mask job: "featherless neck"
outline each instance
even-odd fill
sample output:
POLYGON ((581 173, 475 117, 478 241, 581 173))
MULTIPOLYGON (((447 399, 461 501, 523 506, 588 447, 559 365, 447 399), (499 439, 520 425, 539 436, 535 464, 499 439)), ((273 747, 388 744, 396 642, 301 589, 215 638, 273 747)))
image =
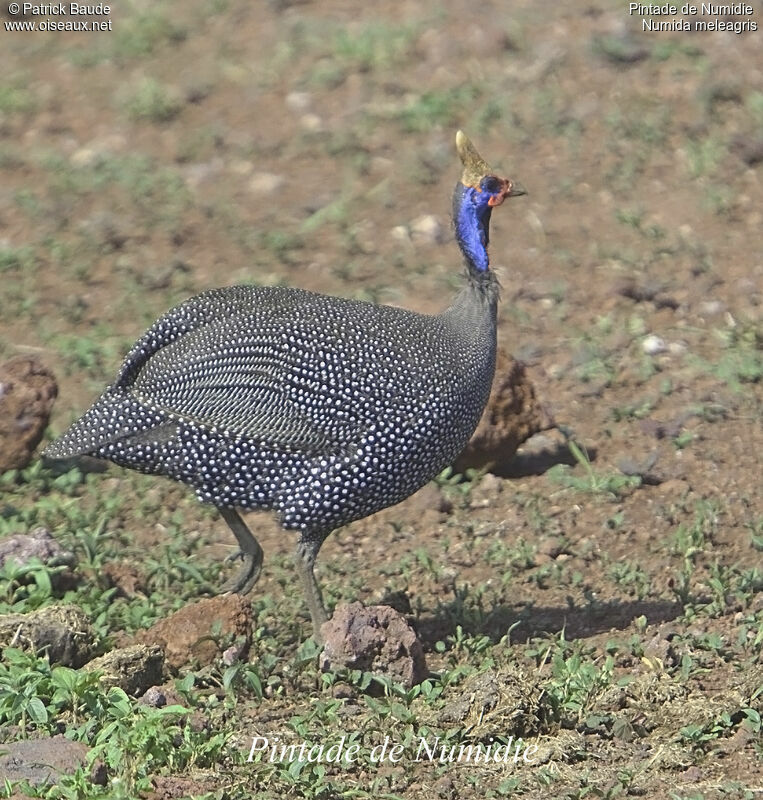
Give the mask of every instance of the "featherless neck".
POLYGON ((456 238, 463 254, 470 273, 484 274, 488 272, 489 268, 488 246, 489 242, 489 229, 492 207, 489 203, 489 195, 473 187, 468 187, 459 182, 455 188, 453 198, 453 219, 456 238))

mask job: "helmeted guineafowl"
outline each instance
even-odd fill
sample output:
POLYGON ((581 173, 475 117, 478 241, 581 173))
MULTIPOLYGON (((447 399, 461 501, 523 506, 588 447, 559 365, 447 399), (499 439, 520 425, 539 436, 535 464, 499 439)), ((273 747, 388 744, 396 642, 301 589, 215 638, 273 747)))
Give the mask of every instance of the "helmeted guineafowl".
POLYGON ((525 193, 517 183, 496 176, 462 132, 457 133, 457 148, 465 169, 452 197, 455 234, 465 260, 465 284, 449 309, 433 317, 396 308, 284 288, 237 286, 207 291, 184 302, 157 320, 128 353, 115 382, 69 430, 45 449, 43 458, 58 459, 87 454, 147 473, 164 475, 192 486, 201 501, 215 505, 236 536, 245 561, 242 571, 225 589, 248 593, 261 573, 262 549, 235 509, 274 509, 285 529, 299 530, 297 559, 317 639, 327 618, 313 569, 321 544, 334 529, 403 500, 439 473, 460 453, 477 425, 488 397, 495 368, 498 282, 489 268, 487 252, 491 211, 506 198, 525 193))

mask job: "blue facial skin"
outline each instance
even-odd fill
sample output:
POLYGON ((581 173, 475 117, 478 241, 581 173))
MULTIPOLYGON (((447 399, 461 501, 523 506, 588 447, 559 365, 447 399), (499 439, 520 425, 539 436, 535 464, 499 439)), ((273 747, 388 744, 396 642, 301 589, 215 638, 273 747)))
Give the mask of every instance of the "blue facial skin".
POLYGON ((504 194, 503 190, 490 192, 495 186, 496 179, 489 176, 480 181, 481 191, 474 187, 458 184, 454 197, 455 234, 465 253, 470 265, 478 272, 487 272, 489 265, 487 248, 489 241, 489 224, 492 211, 490 200, 504 194))

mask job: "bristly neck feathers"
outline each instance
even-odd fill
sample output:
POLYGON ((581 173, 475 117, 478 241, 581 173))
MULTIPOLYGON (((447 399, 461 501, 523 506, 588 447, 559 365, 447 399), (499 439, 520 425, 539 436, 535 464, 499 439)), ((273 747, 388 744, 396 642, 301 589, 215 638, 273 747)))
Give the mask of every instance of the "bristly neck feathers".
POLYGON ((453 221, 456 239, 464 257, 469 285, 483 293, 491 300, 497 301, 500 286, 495 276, 489 268, 488 246, 489 242, 489 226, 492 210, 487 192, 481 192, 458 181, 454 190, 453 199, 453 221))

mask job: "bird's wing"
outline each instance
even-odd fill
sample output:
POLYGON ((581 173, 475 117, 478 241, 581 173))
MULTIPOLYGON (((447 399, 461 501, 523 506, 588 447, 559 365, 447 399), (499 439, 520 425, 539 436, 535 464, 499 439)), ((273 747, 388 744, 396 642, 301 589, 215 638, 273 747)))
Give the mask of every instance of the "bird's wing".
POLYGON ((311 418, 295 401, 298 392, 310 392, 295 372, 295 353, 276 320, 268 325, 259 320, 256 326, 247 325, 247 319, 233 316, 212 321, 168 343, 147 359, 129 387, 130 394, 143 403, 206 427, 284 450, 327 455, 345 451, 350 431, 338 430, 336 420, 328 419, 324 425, 311 418))

